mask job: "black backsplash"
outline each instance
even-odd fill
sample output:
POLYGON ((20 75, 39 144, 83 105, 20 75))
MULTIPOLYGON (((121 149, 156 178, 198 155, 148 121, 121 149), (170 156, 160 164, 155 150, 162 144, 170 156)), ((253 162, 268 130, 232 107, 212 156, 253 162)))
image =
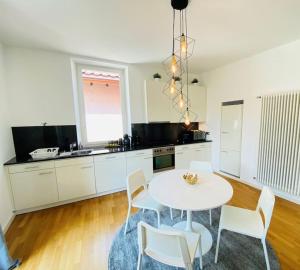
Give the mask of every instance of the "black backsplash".
POLYGON ((184 134, 187 134, 191 130, 198 129, 198 122, 192 122, 188 127, 183 123, 166 123, 132 124, 132 136, 134 137, 139 136, 139 144, 147 146, 155 146, 172 144, 188 142, 184 140, 184 134))
POLYGON ((64 125, 62 126, 38 126, 16 127, 12 127, 12 131, 14 144, 15 147, 16 157, 19 160, 25 160, 29 158, 29 153, 39 148, 58 147, 60 148, 60 151, 68 151, 70 144, 74 142, 78 145, 77 140, 77 134, 75 125, 64 125))

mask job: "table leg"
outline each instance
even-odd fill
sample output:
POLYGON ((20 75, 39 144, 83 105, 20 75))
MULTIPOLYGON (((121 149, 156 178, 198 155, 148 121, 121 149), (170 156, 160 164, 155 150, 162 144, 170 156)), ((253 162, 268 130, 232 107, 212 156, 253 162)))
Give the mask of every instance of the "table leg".
POLYGON ((173 227, 178 229, 180 230, 184 230, 189 232, 193 232, 201 234, 201 241, 202 255, 206 254, 210 249, 212 246, 212 236, 208 229, 204 226, 201 224, 196 222, 192 222, 192 211, 187 210, 187 219, 186 221, 182 221, 174 225, 173 227))
POLYGON ((192 224, 192 211, 188 210, 187 211, 187 219, 186 226, 185 230, 191 232, 193 231, 192 224))

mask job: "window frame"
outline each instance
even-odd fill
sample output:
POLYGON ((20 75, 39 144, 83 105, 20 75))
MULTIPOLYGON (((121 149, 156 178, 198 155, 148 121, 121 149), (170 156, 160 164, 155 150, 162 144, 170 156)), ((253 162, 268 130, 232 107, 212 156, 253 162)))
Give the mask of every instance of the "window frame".
POLYGON ((74 103, 75 117, 76 122, 78 143, 80 143, 85 147, 99 147, 104 146, 109 142, 107 141, 88 142, 87 139, 86 118, 84 96, 82 89, 83 88, 81 69, 96 70, 121 74, 120 75, 120 82, 121 106, 123 129, 123 133, 131 134, 131 121, 129 108, 130 108, 129 100, 128 81, 128 66, 123 65, 119 64, 95 61, 91 60, 77 59, 72 58, 71 61, 72 76, 73 90, 74 103))

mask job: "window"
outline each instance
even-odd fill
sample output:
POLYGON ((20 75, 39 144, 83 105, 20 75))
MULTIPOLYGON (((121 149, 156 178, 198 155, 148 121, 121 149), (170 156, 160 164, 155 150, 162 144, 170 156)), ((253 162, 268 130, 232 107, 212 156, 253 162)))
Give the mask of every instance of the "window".
POLYGON ((127 97, 125 93, 124 70, 120 69, 108 68, 101 66, 91 66, 76 64, 77 74, 76 78, 77 84, 77 97, 78 117, 78 124, 80 132, 79 139, 84 146, 102 145, 111 140, 117 140, 123 137, 123 134, 128 132, 127 101, 127 97))

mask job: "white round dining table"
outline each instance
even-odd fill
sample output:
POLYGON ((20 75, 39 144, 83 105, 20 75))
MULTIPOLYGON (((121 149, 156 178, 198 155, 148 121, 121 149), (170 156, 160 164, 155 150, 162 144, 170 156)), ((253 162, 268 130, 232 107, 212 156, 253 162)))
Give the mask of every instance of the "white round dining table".
POLYGON ((174 225, 175 228, 196 232, 201 234, 202 252, 203 255, 209 251, 212 245, 212 236, 208 229, 200 223, 192 222, 192 211, 198 211, 207 210, 219 207, 228 202, 232 198, 233 192, 231 184, 223 178, 217 175, 210 173, 206 173, 198 171, 185 169, 175 169, 169 171, 163 172, 155 176, 149 184, 149 192, 152 197, 161 204, 175 209, 186 210, 187 212, 187 217, 186 221, 182 221, 174 225), (186 173, 196 173, 200 179, 196 185, 191 185, 185 182, 182 176, 186 173))

